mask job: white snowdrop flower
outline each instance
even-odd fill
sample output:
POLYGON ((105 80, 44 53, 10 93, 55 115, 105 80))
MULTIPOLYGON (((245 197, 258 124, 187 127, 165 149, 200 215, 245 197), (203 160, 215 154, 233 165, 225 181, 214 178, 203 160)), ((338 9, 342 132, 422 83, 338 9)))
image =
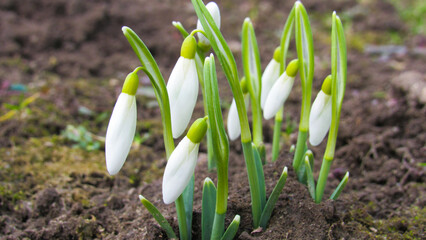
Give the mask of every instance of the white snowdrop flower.
POLYGON ((293 85, 295 76, 298 70, 298 59, 291 61, 287 67, 286 71, 278 78, 272 87, 269 93, 264 106, 264 118, 269 119, 276 115, 276 114, 283 105, 290 93, 293 85))
POLYGON ((309 141, 311 145, 316 146, 320 144, 329 130, 331 124, 332 114, 331 84, 331 75, 329 75, 324 81, 321 89, 313 103, 310 114, 309 121, 309 141))
POLYGON ((274 52, 274 56, 273 57, 265 69, 265 70, 262 76, 261 99, 261 108, 264 109, 264 106, 268 95, 273 85, 279 77, 280 67, 280 62, 281 48, 277 47, 274 52))
POLYGON ((197 100, 199 84, 196 66, 194 58, 197 45, 194 37, 190 35, 183 42, 181 50, 181 56, 178 60, 171 74, 167 84, 167 91, 169 96, 171 116, 172 133, 174 138, 180 137, 187 127, 192 115, 197 100))
MULTIPOLYGON (((220 16, 220 11, 218 5, 214 2, 209 2, 206 6, 206 7, 208 11, 212 16, 215 23, 220 30, 221 21, 220 16)), ((197 33, 197 35, 199 42, 199 46, 203 49, 210 49, 210 43, 208 39, 201 33, 197 33)), ((205 31, 204 30, 204 29, 199 19, 197 22, 197 29, 205 31)))
POLYGON ((137 69, 127 76, 121 93, 118 98, 113 110, 107 130, 105 144, 105 148, 106 164, 109 174, 113 175, 117 174, 122 167, 130 150, 135 135, 137 114, 136 107, 136 100, 135 96, 138 85, 137 69))
POLYGON ((187 136, 182 139, 171 155, 167 163, 164 173, 162 186, 163 200, 165 204, 169 204, 173 202, 181 195, 188 184, 193 174, 197 162, 200 142, 204 136, 207 130, 207 117, 201 118, 195 121, 188 132, 187 136))

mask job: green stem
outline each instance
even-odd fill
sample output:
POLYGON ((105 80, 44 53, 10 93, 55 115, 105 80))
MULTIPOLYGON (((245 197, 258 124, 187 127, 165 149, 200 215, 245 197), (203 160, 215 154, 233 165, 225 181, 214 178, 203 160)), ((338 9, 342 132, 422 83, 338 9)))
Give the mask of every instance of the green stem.
POLYGON ((307 138, 307 131, 304 131, 299 129, 298 139, 297 140, 296 149, 293 161, 293 167, 295 172, 297 173, 302 162, 306 144, 307 138))
POLYGON ((188 240, 189 238, 187 230, 187 226, 185 210, 184 202, 183 197, 181 194, 175 202, 175 205, 178 218, 179 230, 180 235, 180 239, 184 240, 188 240))
POLYGON ((316 203, 320 203, 322 199, 325 187, 330 169, 333 159, 331 159, 329 160, 324 158, 322 163, 317 185, 316 190, 316 194, 315 199, 316 203))
POLYGON ((216 211, 213 224, 213 228, 212 233, 211 240, 220 240, 224 232, 224 227, 225 213, 223 214, 218 214, 216 211))
POLYGON ((255 229, 259 226, 259 222, 262 210, 261 207, 261 199, 259 186, 257 173, 255 163, 251 142, 242 142, 242 144, 246 165, 250 189, 252 205, 253 225, 255 229))
POLYGON ((252 110, 253 130, 253 142, 256 146, 258 149, 262 144, 263 146, 263 138, 262 119, 263 119, 262 112, 260 106, 260 101, 256 101, 256 99, 252 98, 251 97, 252 110))
POLYGON ((281 128, 283 117, 283 111, 284 107, 281 107, 280 109, 275 116, 275 120, 273 136, 272 153, 272 162, 276 161, 278 159, 280 148, 281 128))

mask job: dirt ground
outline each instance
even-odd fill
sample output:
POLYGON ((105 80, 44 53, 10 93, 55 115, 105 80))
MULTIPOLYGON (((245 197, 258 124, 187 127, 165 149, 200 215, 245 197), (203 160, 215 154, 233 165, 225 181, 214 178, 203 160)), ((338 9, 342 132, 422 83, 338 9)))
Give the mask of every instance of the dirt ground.
MULTIPOLYGON (((170 22, 179 20, 188 29, 194 29, 197 18, 189 0, 130 1, 40 0, 36 1, 4 0, 0 3, 0 118, 11 115, 0 121, 0 239, 166 239, 166 235, 139 201, 138 194, 142 194, 158 207, 177 232, 178 228, 174 206, 162 204, 161 177, 166 163, 159 110, 146 76, 141 78, 142 86, 137 96, 138 112, 137 136, 123 169, 114 177, 108 175, 105 165, 103 139, 111 112, 126 74, 140 64, 121 32, 122 25, 131 27, 148 46, 167 79, 179 55, 182 38, 170 22)), ((335 158, 325 193, 328 197, 346 172, 350 171, 350 179, 339 200, 314 204, 306 188, 296 181, 291 164, 290 144, 296 144, 301 88, 298 79, 285 107, 283 147, 278 161, 271 163, 269 153, 265 171, 267 194, 271 192, 284 166, 289 166, 289 177, 272 215, 268 228, 261 233, 252 233, 249 187, 240 142, 232 142, 229 166, 229 200, 226 224, 238 213, 242 218, 236 239, 426 239, 426 187, 425 183, 426 141, 426 40, 423 20, 417 25, 405 17, 405 9, 426 9, 422 1, 406 1, 414 5, 401 6, 392 0, 308 1, 304 3, 310 17, 314 37, 315 59, 314 97, 330 70, 330 36, 332 11, 336 9, 344 24, 348 46, 348 80, 342 113, 335 158)), ((248 15, 254 23, 264 69, 278 43, 284 23, 293 1, 224 0, 217 2, 221 9, 223 34, 230 45, 241 69, 240 31, 244 18, 248 15)), ((202 143, 199 161, 195 173, 193 239, 201 239, 201 188, 205 176, 216 180, 215 173, 207 171, 206 146, 202 143)), ((219 82, 225 116, 232 98, 228 84, 219 69, 219 82)), ((270 153, 273 121, 264 121, 265 147, 270 153)), ((314 174, 317 179, 325 144, 312 148, 316 157, 314 174)), ((198 102, 193 118, 203 116, 202 101, 198 102)), ((295 57, 295 48, 292 42, 290 57, 295 57)))

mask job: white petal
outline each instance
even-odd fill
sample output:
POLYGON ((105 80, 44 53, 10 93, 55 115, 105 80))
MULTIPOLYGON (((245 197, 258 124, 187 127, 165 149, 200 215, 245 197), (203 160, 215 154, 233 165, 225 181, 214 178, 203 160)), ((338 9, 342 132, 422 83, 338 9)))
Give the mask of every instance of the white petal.
POLYGON ((240 122, 239 120, 238 113, 236 105, 235 99, 233 99, 228 115, 227 122, 227 124, 229 139, 232 141, 236 139, 240 136, 241 132, 240 122))
POLYGON ((272 59, 267 66, 262 76, 261 98, 261 108, 264 109, 264 105, 265 105, 268 94, 273 85, 279 77, 280 64, 274 59, 272 59))
MULTIPOLYGON (((219 29, 220 29, 221 22, 220 15, 220 11, 218 5, 214 2, 209 2, 206 6, 206 7, 208 11, 212 16, 214 21, 219 29)), ((205 45, 210 45, 210 43, 208 39, 201 33, 197 33, 197 36, 200 42, 201 42, 205 45)), ((204 32, 204 29, 201 24, 200 20, 198 20, 197 23, 197 29, 203 30, 204 32)))
POLYGON ((319 145, 324 138, 328 131, 330 127, 332 114, 331 110, 332 106, 331 101, 331 96, 326 94, 321 90, 318 94, 312 106, 310 114, 309 123, 309 141, 311 145, 315 146, 319 145))
POLYGON ((185 136, 173 152, 168 161, 164 172, 163 179, 162 189, 163 195, 163 200, 165 204, 169 204, 175 201, 182 193, 188 184, 193 174, 196 164, 198 156, 199 145, 192 142, 185 136))
MULTIPOLYGON (((235 99, 233 99, 228 115, 227 121, 227 125, 229 138, 232 141, 236 139, 240 136, 241 132, 241 128, 239 118, 238 112, 236 104, 235 99)), ((246 110, 247 108, 248 110, 250 97, 248 93, 244 95, 244 99, 246 110)))
POLYGON ((118 98, 112 113, 110 121, 107 129, 105 145, 105 150, 107 170, 111 175, 115 175, 122 167, 127 157, 135 134, 136 124, 136 103, 135 96, 132 96, 125 93, 121 93, 118 98))
POLYGON ((264 108, 264 117, 265 119, 269 119, 273 117, 279 110, 281 108, 288 97, 291 91, 294 81, 294 77, 290 77, 284 72, 273 85, 268 95, 264 108))
POLYGON ((187 127, 190 120, 197 100, 199 87, 197 71, 194 59, 187 59, 183 57, 180 57, 177 62, 171 74, 167 85, 167 89, 169 96, 171 116, 172 131, 174 139, 180 137, 187 127))

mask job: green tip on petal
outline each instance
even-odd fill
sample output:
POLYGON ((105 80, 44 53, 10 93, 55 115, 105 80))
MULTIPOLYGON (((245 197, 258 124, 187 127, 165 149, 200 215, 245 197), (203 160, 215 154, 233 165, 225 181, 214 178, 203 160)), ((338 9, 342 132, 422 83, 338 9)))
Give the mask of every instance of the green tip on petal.
POLYGON ((295 77, 296 73, 297 74, 299 66, 299 60, 297 59, 295 59, 291 61, 288 65, 286 69, 286 72, 289 77, 295 77))
POLYGON ((330 95, 331 95, 331 91, 332 77, 331 75, 328 75, 323 82, 321 89, 325 94, 330 95))
POLYGON ((140 67, 138 67, 132 72, 128 74, 123 85, 122 92, 133 96, 135 95, 138 87, 139 79, 137 73, 140 69, 140 67))
POLYGON ((208 117, 206 116, 207 117, 197 119, 191 126, 187 134, 187 136, 191 142, 196 143, 194 144, 200 143, 204 136, 207 130, 207 121, 208 117))
POLYGON ((181 56, 188 59, 194 59, 197 47, 197 43, 195 37, 191 35, 190 35, 186 37, 182 44, 181 51, 181 56))
POLYGON ((277 47, 274 52, 274 53, 273 57, 275 61, 280 62, 281 62, 281 47, 277 47))
POLYGON ((249 91, 248 90, 247 81, 245 77, 243 77, 240 82, 240 86, 244 95, 245 94, 249 91))

